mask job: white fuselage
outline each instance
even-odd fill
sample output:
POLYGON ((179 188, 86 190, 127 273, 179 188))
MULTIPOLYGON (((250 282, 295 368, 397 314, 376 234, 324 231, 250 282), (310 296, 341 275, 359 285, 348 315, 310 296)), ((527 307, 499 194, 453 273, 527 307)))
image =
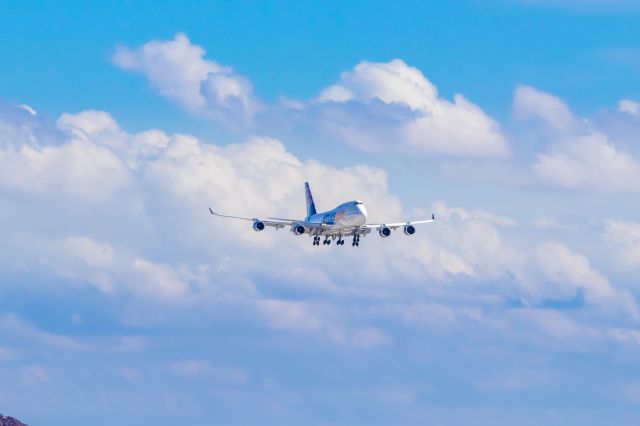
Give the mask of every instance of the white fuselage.
POLYGON ((335 229, 355 227, 365 225, 367 217, 367 211, 363 203, 359 201, 352 201, 350 202, 344 203, 329 211, 318 213, 307 218, 307 223, 314 224, 321 224, 335 229))

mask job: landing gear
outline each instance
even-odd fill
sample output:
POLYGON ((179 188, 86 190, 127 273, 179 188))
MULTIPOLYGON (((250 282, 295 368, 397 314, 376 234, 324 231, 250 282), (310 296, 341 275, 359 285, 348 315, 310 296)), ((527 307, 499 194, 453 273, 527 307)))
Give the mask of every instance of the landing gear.
MULTIPOLYGON (((327 236, 326 235, 322 243, 324 245, 331 245, 332 239, 336 239, 335 234, 333 237, 327 236)), ((342 235, 338 235, 336 242, 336 245, 340 246, 345 244, 345 241, 342 235)), ((319 236, 314 236, 313 239, 313 245, 315 246, 319 246, 320 244, 321 237, 319 236)), ((354 235, 354 241, 351 245, 355 246, 359 245, 359 239, 360 239, 359 235, 354 235)))
POLYGON ((352 244, 352 246, 359 246, 360 235, 358 234, 354 234, 352 244))

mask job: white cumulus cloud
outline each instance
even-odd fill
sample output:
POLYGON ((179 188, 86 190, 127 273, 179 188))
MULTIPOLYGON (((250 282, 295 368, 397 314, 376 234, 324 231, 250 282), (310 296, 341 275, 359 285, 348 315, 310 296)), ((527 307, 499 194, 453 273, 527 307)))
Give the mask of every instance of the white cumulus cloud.
POLYGON ((106 147, 80 140, 73 140, 61 146, 50 146, 42 148, 36 148, 25 145, 18 149, 0 150, 0 186, 10 189, 40 194, 59 194, 94 201, 104 201, 113 193, 127 188, 131 181, 128 170, 119 157, 106 147))
POLYGON ((533 169, 540 181, 551 186, 569 189, 577 189, 632 192, 636 192, 640 189, 637 184, 640 180, 640 162, 631 156, 618 150, 603 134, 593 132, 587 135, 570 138, 553 147, 550 151, 538 155, 538 161, 534 164, 533 169))
POLYGON ((571 251, 566 245, 556 242, 548 242, 537 247, 536 252, 537 263, 543 276, 556 284, 565 297, 575 295, 577 290, 583 290, 587 302, 603 306, 610 309, 621 308, 634 319, 639 318, 639 312, 633 296, 624 290, 615 288, 605 276, 593 267, 587 257, 582 254, 571 251))
MULTIPOLYGON (((63 160, 42 168, 28 162, 3 179, 0 194, 19 194, 21 200, 2 212, 13 225, 0 248, 0 267, 16 266, 68 283, 65 288, 92 290, 127 307, 122 319, 128 324, 144 324, 159 317, 143 307, 151 304, 175 308, 194 306, 206 308, 230 306, 257 322, 265 322, 272 331, 313 335, 337 344, 369 349, 391 344, 395 340, 369 320, 368 313, 353 312, 334 298, 355 297, 380 301, 397 294, 448 293, 447 286, 476 285, 469 300, 490 300, 494 306, 502 302, 496 286, 523 300, 570 295, 584 287, 588 301, 598 306, 622 306, 624 294, 618 292, 607 278, 592 267, 587 259, 560 246, 546 246, 532 266, 528 249, 506 235, 520 227, 512 218, 476 209, 471 210, 436 202, 422 208, 436 213, 436 223, 419 227, 417 235, 409 238, 397 231, 389 240, 368 234, 358 249, 335 247, 327 251, 312 246, 306 236, 295 238, 286 230, 255 233, 248 222, 226 220, 208 215, 209 206, 228 213, 249 216, 303 217, 304 209, 303 181, 311 181, 317 207, 329 209, 350 197, 362 198, 370 212, 369 222, 400 221, 410 217, 398 198, 389 191, 385 170, 364 165, 337 168, 293 155, 278 139, 259 137, 226 146, 204 143, 194 136, 166 133, 155 128, 134 135, 122 129, 109 113, 87 110, 76 114, 63 114, 54 125, 58 140, 20 138, 1 149, 2 155, 14 155, 28 149, 38 153, 53 151, 63 160), (68 164, 74 156, 61 154, 80 146, 87 153, 86 168, 67 183, 59 178, 74 171, 68 164), (35 203, 47 211, 35 227, 22 213, 35 203), (118 166, 114 169, 99 167, 96 158, 106 154, 118 166), (28 170, 26 184, 6 184, 28 170), (77 202, 100 197, 100 208, 77 202), (36 182, 46 182, 45 190, 32 190, 36 182), (61 195, 67 197, 61 206, 53 202, 61 195), (67 184, 87 189, 71 192, 67 184), (543 284, 552 280, 561 291, 543 284), (37 169, 39 179, 29 177, 37 169)), ((484 312, 476 306, 463 309, 437 302, 442 316, 462 312, 461 326, 485 319, 484 312)), ((417 309, 412 320, 425 311, 417 309)))
POLYGON ((153 40, 136 49, 119 46, 113 57, 114 63, 123 69, 144 74, 156 91, 190 111, 206 115, 224 124, 250 124, 272 132, 293 126, 299 133, 317 132, 321 138, 329 137, 359 149, 371 152, 407 152, 488 158, 501 158, 509 155, 510 150, 499 124, 479 107, 460 94, 456 94, 451 102, 439 95, 436 87, 417 69, 398 59, 385 63, 361 62, 351 71, 344 72, 337 83, 321 91, 317 97, 309 101, 284 100, 278 104, 269 105, 257 99, 248 80, 228 67, 204 58, 205 52, 202 47, 192 43, 184 34, 177 34, 173 40, 153 40))
POLYGON ((136 49, 120 46, 113 56, 114 63, 123 69, 140 73, 146 76, 151 86, 164 96, 178 103, 189 110, 207 115, 217 120, 232 120, 236 121, 249 120, 256 111, 258 104, 253 94, 253 89, 247 79, 233 71, 230 67, 221 65, 213 61, 204 59, 205 52, 202 47, 192 44, 185 34, 178 33, 173 40, 163 41, 151 41, 136 49))
POLYGON ((544 123, 557 129, 564 130, 570 129, 577 125, 577 119, 564 101, 554 95, 540 91, 530 86, 519 85, 516 89, 514 95, 514 112, 517 118, 521 119, 537 118, 543 121, 544 123))
POLYGON ((516 91, 514 99, 514 112, 520 120, 538 120, 537 124, 547 149, 537 155, 537 159, 531 167, 536 178, 545 185, 566 189, 573 189, 609 192, 636 192, 640 189, 637 184, 640 178, 640 162, 605 132, 595 129, 588 120, 583 120, 576 116, 562 100, 555 96, 527 86, 521 86, 516 91))
POLYGON ((322 116, 317 125, 358 148, 375 151, 396 151, 443 154, 457 156, 488 157, 505 157, 510 151, 499 125, 480 108, 458 93, 451 102, 439 96, 437 89, 417 68, 409 66, 401 60, 396 59, 386 63, 361 62, 351 71, 343 73, 339 82, 323 90, 317 98, 314 111, 322 116))

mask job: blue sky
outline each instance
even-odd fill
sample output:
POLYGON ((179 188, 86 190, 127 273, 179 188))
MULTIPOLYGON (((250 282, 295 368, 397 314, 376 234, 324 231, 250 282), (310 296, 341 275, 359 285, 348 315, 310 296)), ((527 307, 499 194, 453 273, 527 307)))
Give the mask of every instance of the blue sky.
POLYGON ((609 3, 581 11, 581 6, 552 7, 515 1, 497 1, 407 2, 402 8, 388 2, 311 3, 265 2, 256 5, 252 2, 157 2, 152 5, 141 2, 105 2, 62 8, 55 2, 16 2, 4 6, 1 18, 3 47, 2 90, 7 98, 41 104, 53 113, 99 106, 127 119, 142 109, 157 108, 166 116, 170 115, 139 82, 113 70, 108 58, 116 44, 137 45, 155 38, 168 38, 181 31, 206 48, 209 56, 249 77, 261 96, 271 99, 283 94, 297 98, 308 98, 333 81, 339 73, 361 60, 386 61, 398 57, 426 72, 446 96, 460 91, 495 114, 508 115, 512 91, 516 84, 526 83, 556 93, 577 106, 580 113, 588 113, 640 92, 632 64, 616 62, 607 52, 636 48, 639 41, 636 10, 623 6, 618 13, 609 3), (32 82, 39 81, 47 90, 32 82))
POLYGON ((640 173, 640 7, 626 0, 462 0, 410 2, 107 2, 61 6, 58 2, 13 2, 0 5, 0 295, 0 411, 34 425, 107 425, 118 415, 120 424, 215 425, 477 425, 565 425, 636 424, 640 405, 640 286, 640 220, 637 215, 640 173), (360 247, 312 247, 310 240, 285 231, 256 233, 241 223, 217 221, 206 214, 209 205, 233 214, 288 217, 303 214, 303 181, 310 181, 319 209, 356 197, 367 203, 371 221, 395 221, 437 214, 438 221, 410 238, 398 233, 387 239, 367 235, 360 247))

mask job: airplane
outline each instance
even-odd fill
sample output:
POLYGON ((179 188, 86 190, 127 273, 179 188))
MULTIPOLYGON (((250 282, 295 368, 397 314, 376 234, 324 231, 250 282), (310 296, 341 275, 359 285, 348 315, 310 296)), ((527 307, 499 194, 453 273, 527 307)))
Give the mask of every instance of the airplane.
POLYGON ((431 219, 385 224, 366 224, 367 210, 361 201, 355 200, 341 204, 333 209, 325 212, 317 213, 315 205, 308 182, 305 182, 305 189, 307 214, 304 220, 267 217, 266 219, 253 218, 229 215, 218 213, 209 208, 210 213, 215 216, 250 221, 254 222, 252 226, 254 231, 263 231, 267 226, 276 228, 276 230, 287 227, 296 235, 302 235, 306 234, 313 237, 313 246, 320 246, 320 238, 324 236, 323 245, 330 245, 332 241, 337 239, 336 245, 345 245, 344 237, 353 237, 351 246, 359 246, 360 238, 375 230, 382 238, 390 237, 392 231, 402 227, 404 234, 408 236, 413 235, 416 231, 415 225, 434 222, 436 215, 432 214, 431 219))

